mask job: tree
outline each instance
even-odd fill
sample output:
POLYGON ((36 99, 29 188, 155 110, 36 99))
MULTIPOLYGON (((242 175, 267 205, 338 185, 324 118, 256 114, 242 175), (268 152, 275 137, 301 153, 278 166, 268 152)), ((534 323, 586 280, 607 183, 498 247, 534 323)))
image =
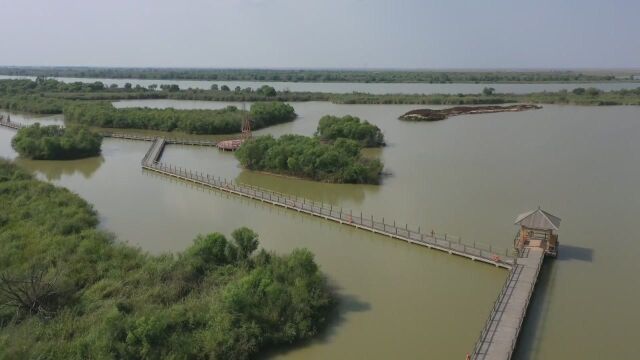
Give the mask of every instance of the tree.
POLYGON ((384 137, 381 130, 376 126, 366 121, 362 122, 359 118, 348 115, 341 117, 331 116, 327 115, 322 117, 319 122, 317 129, 316 134, 322 141, 335 141, 341 138, 356 140, 363 146, 368 147, 375 147, 384 146, 384 137))
POLYGON ((148 89, 153 91, 157 90, 158 86, 157 84, 152 84, 148 86, 148 89))
POLYGON ((89 89, 92 91, 100 91, 105 89, 105 84, 99 81, 97 81, 89 84, 88 85, 89 89))
POLYGON ((222 85, 220 89, 222 90, 220 91, 224 91, 226 92, 230 91, 230 90, 229 86, 225 85, 222 85))
POLYGON ((586 92, 585 88, 579 87, 572 90, 572 93, 576 95, 582 95, 586 92))
POLYGON ((258 240, 258 236, 255 232, 250 229, 246 227, 242 227, 237 229, 232 232, 232 237, 234 240, 238 249, 238 254, 240 259, 248 259, 251 254, 258 248, 259 241, 258 240))
POLYGON ((125 82, 124 89, 129 90, 132 88, 132 84, 127 82, 126 84, 125 82))
POLYGON ((256 91, 258 94, 269 97, 278 95, 277 94, 276 89, 272 87, 267 85, 263 85, 256 91))
POLYGON ((590 87, 586 89, 586 94, 589 96, 595 96, 599 95, 601 91, 599 89, 592 87, 590 87))
POLYGON ((494 94, 495 90, 495 88, 491 87, 484 87, 482 93, 486 96, 490 96, 494 94))
POLYGON ((51 316, 58 306, 58 301, 60 298, 60 292, 57 286, 57 274, 51 277, 47 275, 47 268, 43 267, 38 267, 34 265, 27 276, 11 276, 5 273, 0 274, 0 305, 9 306, 27 314, 37 314, 45 316, 51 316))
POLYGON ((212 84, 210 89, 214 91, 218 91, 219 89, 219 88, 217 84, 212 84))

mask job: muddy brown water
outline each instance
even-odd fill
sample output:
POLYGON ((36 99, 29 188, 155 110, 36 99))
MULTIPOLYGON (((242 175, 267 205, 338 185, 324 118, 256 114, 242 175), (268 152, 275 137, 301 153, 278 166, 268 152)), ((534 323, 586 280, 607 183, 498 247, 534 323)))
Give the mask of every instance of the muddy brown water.
MULTIPOLYGON (((286 133, 312 134, 320 117, 325 114, 354 114, 381 126, 389 145, 381 150, 367 150, 368 156, 380 156, 388 173, 380 186, 325 184, 255 173, 240 169, 233 155, 208 148, 168 146, 162 161, 266 188, 305 197, 404 224, 459 235, 465 240, 487 243, 497 247, 509 246, 515 233, 513 218, 519 213, 539 205, 562 218, 559 259, 546 262, 515 357, 519 359, 570 359, 634 358, 640 313, 637 309, 640 285, 636 278, 640 243, 635 231, 640 209, 640 167, 637 160, 640 149, 640 107, 598 107, 548 106, 536 111, 461 116, 434 123, 402 122, 396 116, 416 107, 385 105, 337 105, 320 102, 293 104, 300 117, 296 121, 256 132, 278 135, 286 133)), ((140 170, 140 162, 150 143, 105 139, 102 156, 78 161, 61 162, 16 160, 37 173, 39 177, 75 191, 95 205, 100 214, 102 227, 117 234, 119 238, 153 253, 183 250, 196 234, 217 231, 227 234, 243 224, 259 231, 263 248, 281 253, 305 246, 311 250, 340 297, 341 303, 326 332, 309 343, 268 353, 266 358, 289 359, 367 358, 372 359, 461 359, 471 350, 507 272, 496 268, 234 196, 200 188, 140 170)), ((180 103, 163 100, 122 102, 118 106, 134 105, 217 108, 226 104, 205 102, 180 103)), ((0 156, 16 158, 10 146, 11 130, 0 128, 0 156)), ((13 120, 59 122, 62 118, 12 114, 13 120)))

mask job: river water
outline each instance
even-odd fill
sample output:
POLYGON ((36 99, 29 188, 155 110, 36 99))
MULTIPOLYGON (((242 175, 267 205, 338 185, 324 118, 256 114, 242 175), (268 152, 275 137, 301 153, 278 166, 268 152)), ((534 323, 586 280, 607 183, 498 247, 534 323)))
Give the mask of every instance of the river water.
MULTIPOLYGON (((510 245, 516 230, 512 223, 517 214, 539 206, 563 219, 559 238, 561 245, 558 259, 546 261, 516 353, 518 359, 574 359, 634 358, 640 312, 636 310, 640 284, 636 278, 640 241, 634 236, 640 204, 638 155, 640 151, 640 107, 600 107, 548 106, 536 111, 461 116, 434 123, 402 122, 396 117, 414 107, 401 105, 339 105, 322 102, 292 103, 300 117, 293 122, 257 131, 277 135, 288 133, 312 134, 322 114, 355 114, 382 127, 389 146, 368 152, 368 156, 380 156, 388 173, 380 186, 325 184, 249 172, 239 168, 233 155, 208 148, 167 146, 163 161, 283 192, 294 194, 399 223, 459 235, 465 240, 505 247, 510 245)), ((279 359, 426 359, 461 359, 471 350, 507 274, 504 270, 237 197, 193 186, 141 170, 139 162, 150 144, 106 138, 101 157, 77 161, 59 162, 16 160, 42 178, 73 190, 94 204, 101 215, 101 226, 122 239, 153 253, 184 250, 196 234, 217 231, 227 234, 245 224, 260 233, 262 248, 283 253, 302 246, 310 249, 340 297, 340 305, 325 334, 306 344, 272 352, 264 357, 279 359)), ((118 102, 117 106, 135 106, 219 108, 225 103, 156 101, 118 102)), ((11 130, 0 128, 0 156, 16 158, 10 146, 11 130)), ((13 121, 36 121, 44 119, 12 114, 13 121)), ((50 122, 60 122, 61 117, 44 117, 50 122)))
MULTIPOLYGON (((568 90, 572 90, 578 87, 594 87, 605 91, 625 89, 634 89, 640 87, 640 82, 611 82, 589 83, 458 83, 437 84, 423 83, 326 83, 291 82, 222 81, 180 80, 117 79, 83 78, 51 77, 64 82, 102 82, 108 86, 114 84, 123 87, 125 83, 146 87, 150 85, 177 84, 182 89, 210 89, 211 85, 216 84, 220 86, 227 85, 231 90, 238 86, 244 88, 248 87, 256 89, 265 84, 272 86, 277 90, 304 91, 332 93, 344 93, 359 92, 375 94, 433 94, 437 93, 446 94, 479 94, 486 87, 494 87, 498 93, 510 93, 521 94, 534 92, 568 90)), ((21 78, 35 79, 36 77, 0 75, 0 79, 21 78)))

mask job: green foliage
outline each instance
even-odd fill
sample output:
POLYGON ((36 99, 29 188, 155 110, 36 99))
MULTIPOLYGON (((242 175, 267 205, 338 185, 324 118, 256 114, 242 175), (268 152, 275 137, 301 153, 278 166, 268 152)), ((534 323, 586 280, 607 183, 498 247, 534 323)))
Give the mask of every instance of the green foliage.
POLYGON ((383 164, 377 159, 367 159, 360 155, 361 146, 357 141, 341 138, 330 144, 323 144, 319 139, 297 135, 285 135, 276 140, 271 136, 265 136, 257 137, 246 142, 235 153, 241 164, 248 169, 271 172, 323 181, 341 183, 363 183, 378 184, 383 164))
POLYGON ((572 90, 572 93, 578 95, 582 95, 586 92, 585 88, 581 87, 579 87, 572 90))
POLYGON ((483 95, 488 96, 493 95, 495 92, 495 88, 491 87, 484 87, 482 93, 483 95))
MULTIPOLYGON (((164 109, 140 108, 116 108, 111 104, 103 102, 76 102, 66 106, 64 112, 66 121, 99 127, 149 129, 167 131, 179 131, 198 134, 222 134, 237 133, 241 131, 242 121, 249 114, 232 106, 219 110, 177 110, 172 108, 164 109)), ((292 107, 287 104, 275 102, 255 103, 251 106, 252 127, 257 129, 295 119, 296 115, 292 107)))
POLYGON ((277 95, 276 89, 272 87, 267 85, 263 85, 257 90, 256 91, 258 94, 263 95, 268 97, 272 97, 277 95))
POLYGON ((257 248, 259 243, 258 240, 258 235, 250 229, 245 227, 237 229, 232 232, 232 237, 234 240, 238 249, 237 253, 240 259, 244 260, 248 258, 257 248))
POLYGON ((349 115, 340 117, 326 115, 320 119, 316 134, 323 141, 334 141, 340 138, 344 138, 358 141, 363 147, 378 147, 385 146, 384 137, 380 129, 367 121, 361 122, 360 118, 349 115))
POLYGON ((164 99, 236 102, 248 101, 255 102, 276 101, 280 102, 309 101, 328 101, 341 104, 413 104, 436 105, 481 105, 515 103, 564 104, 587 105, 640 105, 640 88, 627 90, 625 89, 605 92, 590 90, 590 96, 583 96, 587 90, 583 88, 578 88, 572 92, 565 91, 532 93, 524 94, 500 94, 496 92, 475 94, 389 94, 347 93, 301 92, 281 91, 274 94, 267 85, 255 90, 247 88, 232 92, 225 84, 218 90, 190 89, 180 90, 178 86, 164 85, 164 91, 155 91, 137 86, 131 89, 101 86, 96 83, 64 83, 56 80, 39 78, 35 81, 20 79, 10 79, 0 80, 0 108, 37 113, 60 114, 65 108, 74 104, 85 105, 90 100, 104 100, 113 101, 121 99, 164 99))
POLYGON ((16 135, 12 140, 12 146, 21 156, 33 159, 42 160, 59 160, 74 159, 90 157, 100 155, 101 149, 102 137, 98 134, 91 132, 86 126, 72 125, 65 128, 56 125, 42 126, 38 123, 33 125, 19 129, 16 135))
POLYGON ((291 121, 297 116, 292 106, 288 104, 279 102, 259 102, 252 104, 250 111, 252 123, 252 127, 256 129, 275 124, 291 121))
MULTIPOLYGON (((324 279, 308 250, 295 250, 289 255, 280 256, 261 251, 255 256, 250 256, 257 246, 257 235, 244 227, 233 232, 236 246, 217 233, 197 237, 192 246, 181 253, 153 256, 115 240, 109 235, 97 229, 97 215, 90 205, 70 191, 37 180, 11 163, 0 159, 0 202, 2 206, 2 225, 0 229, 0 273, 14 279, 27 279, 34 268, 44 270, 43 286, 51 285, 54 290, 48 292, 47 304, 57 304, 42 312, 22 311, 0 291, 0 358, 5 359, 160 359, 247 359, 266 347, 298 341, 315 335, 326 321, 325 317, 333 302, 324 279)), ((6 282, 0 281, 0 290, 4 289, 6 282)))

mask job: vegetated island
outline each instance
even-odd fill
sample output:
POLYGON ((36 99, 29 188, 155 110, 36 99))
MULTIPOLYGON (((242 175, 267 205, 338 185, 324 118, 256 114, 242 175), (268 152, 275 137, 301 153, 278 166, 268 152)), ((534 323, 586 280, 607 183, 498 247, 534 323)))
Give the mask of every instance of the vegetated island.
POLYGON ((231 236, 233 241, 218 233, 198 236, 190 247, 178 254, 152 255, 118 241, 111 235, 96 228, 98 217, 92 206, 70 191, 38 180, 13 164, 0 159, 0 201, 3 205, 0 220, 0 358, 15 359, 42 358, 53 359, 88 358, 151 359, 169 358, 192 359, 246 359, 271 346, 294 343, 314 336, 324 325, 334 300, 326 281, 308 250, 295 250, 287 255, 279 255, 261 250, 257 252, 258 235, 246 228, 236 229, 231 236))
POLYGON ((245 117, 251 118, 253 128, 257 129, 294 120, 297 116, 294 110, 290 105, 280 102, 261 102, 252 104, 249 112, 241 110, 234 106, 229 106, 219 110, 178 110, 171 108, 162 109, 144 108, 115 108, 112 104, 105 102, 71 102, 64 107, 65 120, 70 122, 99 127, 145 129, 167 131, 178 131, 195 134, 227 134, 240 132, 242 122, 245 117))
POLYGON ((54 67, 32 67, 2 66, 0 70, 1 75, 28 76, 44 76, 67 77, 145 79, 237 81, 317 82, 397 83, 516 83, 622 81, 634 81, 639 72, 620 70, 610 70, 580 71, 566 70, 532 71, 445 71, 423 70, 394 70, 384 69, 370 70, 348 69, 343 70, 313 69, 229 69, 177 68, 126 68, 58 66, 54 67))
POLYGON ((12 139, 11 143, 13 148, 17 151, 20 156, 36 160, 64 160, 77 159, 98 156, 101 152, 102 136, 93 132, 86 126, 74 125, 63 127, 57 125, 41 126, 38 122, 33 125, 24 127, 19 129, 17 133, 12 139))
POLYGON ((364 147, 380 147, 385 145, 384 137, 380 128, 366 121, 361 121, 360 118, 349 115, 341 117, 326 115, 320 119, 315 135, 319 137, 321 141, 332 142, 340 138, 344 138, 358 141, 364 147))
POLYGON ((355 140, 340 138, 331 143, 322 143, 318 137, 310 137, 299 135, 284 135, 277 139, 270 135, 255 137, 242 144, 235 154, 242 166, 251 170, 262 171, 289 176, 336 183, 355 183, 378 184, 383 164, 377 159, 368 159, 361 155, 362 145, 355 140))
POLYGON ((537 109, 541 109, 542 107, 538 105, 528 104, 516 104, 518 105, 500 106, 461 106, 442 109, 422 109, 412 110, 400 116, 398 119, 414 121, 436 121, 443 120, 449 117, 454 116, 472 114, 478 114, 504 112, 516 112, 537 109))

